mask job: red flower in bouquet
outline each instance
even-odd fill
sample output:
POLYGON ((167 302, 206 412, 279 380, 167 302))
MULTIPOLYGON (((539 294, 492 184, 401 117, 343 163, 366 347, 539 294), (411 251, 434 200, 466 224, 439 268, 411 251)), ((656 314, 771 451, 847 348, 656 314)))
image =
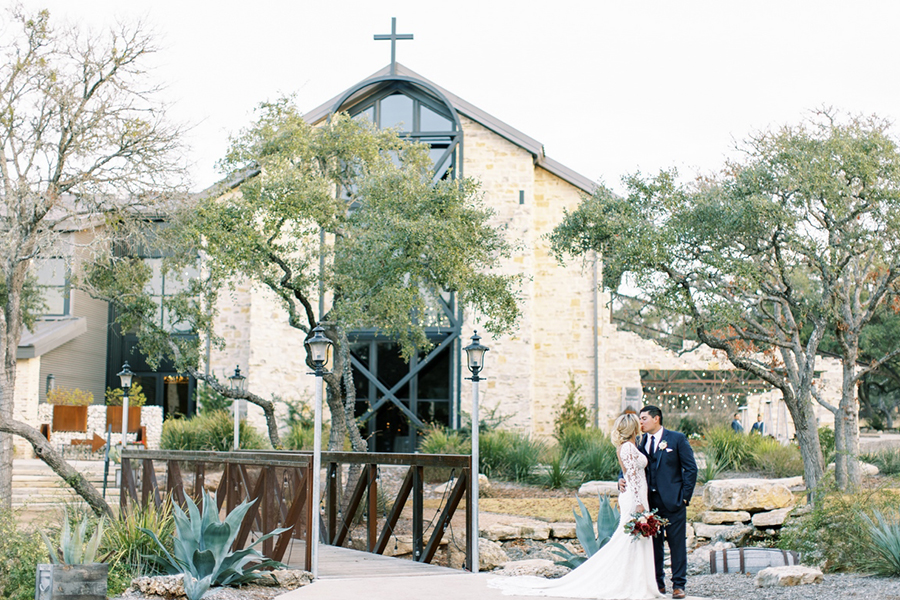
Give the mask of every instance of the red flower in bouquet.
POLYGON ((657 516, 657 508, 649 511, 634 513, 629 521, 624 524, 624 531, 636 539, 655 536, 668 524, 668 520, 664 518, 657 516))

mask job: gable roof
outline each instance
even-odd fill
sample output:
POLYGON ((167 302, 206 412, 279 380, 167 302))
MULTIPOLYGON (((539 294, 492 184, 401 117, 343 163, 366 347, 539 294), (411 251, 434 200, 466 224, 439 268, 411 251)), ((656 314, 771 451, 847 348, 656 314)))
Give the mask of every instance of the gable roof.
MULTIPOLYGON (((399 63, 396 63, 396 75, 418 80, 435 88, 445 96, 455 110, 519 147, 531 153, 535 164, 585 192, 592 193, 596 188, 595 182, 545 155, 543 144, 434 83, 399 63)), ((304 115, 304 119, 312 125, 326 119, 337 103, 352 88, 336 96, 304 115)), ((362 91, 365 82, 390 75, 390 66, 386 66, 353 87, 362 91)), ((356 96, 355 94, 347 99, 350 103, 356 96)))
POLYGON ((68 318, 45 319, 36 321, 32 330, 24 330, 17 348, 17 359, 28 359, 38 357, 52 350, 81 335, 87 331, 87 319, 83 317, 66 317, 68 318))

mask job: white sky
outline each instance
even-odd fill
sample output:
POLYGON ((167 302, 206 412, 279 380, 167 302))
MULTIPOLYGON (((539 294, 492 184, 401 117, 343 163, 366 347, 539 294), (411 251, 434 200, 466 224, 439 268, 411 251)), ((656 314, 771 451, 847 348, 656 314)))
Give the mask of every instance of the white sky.
POLYGON ((249 123, 258 102, 295 92, 302 111, 309 111, 390 62, 390 42, 373 41, 373 34, 390 33, 390 17, 398 18, 398 33, 413 33, 415 40, 398 42, 398 61, 544 144, 547 155, 588 177, 618 187, 620 176, 639 169, 648 173, 674 166, 685 175, 716 170, 735 143, 755 130, 800 121, 809 110, 826 104, 853 113, 875 113, 893 120, 900 116, 900 77, 898 73, 900 1, 692 1, 458 0, 451 2, 376 0, 313 1, 237 0, 23 0, 27 8, 50 8, 52 19, 98 26, 118 18, 143 17, 158 32, 163 51, 156 58, 155 78, 166 85, 174 119, 194 125, 190 135, 195 189, 202 189, 220 178, 213 165, 224 152, 230 135, 249 123))

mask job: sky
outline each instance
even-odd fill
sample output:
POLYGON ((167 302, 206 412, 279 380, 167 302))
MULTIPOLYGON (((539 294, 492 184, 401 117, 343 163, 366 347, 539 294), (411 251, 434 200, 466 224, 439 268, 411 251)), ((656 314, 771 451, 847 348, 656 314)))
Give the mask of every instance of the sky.
POLYGON ((193 190, 200 190, 222 178, 214 164, 226 151, 229 138, 251 123, 257 104, 293 93, 302 112, 309 111, 390 63, 390 42, 374 41, 372 35, 390 33, 391 17, 396 17, 398 33, 413 33, 414 40, 397 42, 397 61, 544 144, 545 154, 587 177, 619 190, 622 175, 675 167, 684 178, 717 170, 728 157, 738 156, 737 145, 755 132, 804 120, 816 108, 828 106, 850 114, 875 114, 893 121, 900 117, 897 34, 900 1, 695 1, 457 0, 451 3, 393 0, 295 1, 99 0, 22 0, 27 9, 48 8, 57 26, 105 27, 117 20, 142 19, 156 34, 161 51, 153 57, 151 79, 165 85, 164 99, 171 103, 170 118, 187 125, 193 190))

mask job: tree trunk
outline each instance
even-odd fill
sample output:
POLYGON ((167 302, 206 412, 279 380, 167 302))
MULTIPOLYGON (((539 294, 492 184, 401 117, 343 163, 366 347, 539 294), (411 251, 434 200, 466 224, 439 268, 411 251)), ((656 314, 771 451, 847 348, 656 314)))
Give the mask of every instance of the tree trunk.
POLYGON ((14 434, 27 440, 32 446, 37 457, 41 459, 71 487, 78 495, 82 497, 98 516, 114 517, 110 508, 96 488, 79 472, 72 467, 49 443, 39 431, 24 423, 12 420, 2 420, 0 424, 0 431, 6 432, 7 435, 14 434))
POLYGON ((858 336, 845 335, 845 354, 842 358, 843 373, 840 403, 835 418, 835 480, 839 490, 850 491, 861 484, 861 475, 858 457, 859 453, 859 431, 858 418, 856 365, 858 352, 857 348, 858 336))
POLYGON ((818 435, 818 426, 811 402, 785 402, 794 421, 795 431, 804 465, 804 479, 809 493, 815 494, 824 473, 822 453, 818 435))

